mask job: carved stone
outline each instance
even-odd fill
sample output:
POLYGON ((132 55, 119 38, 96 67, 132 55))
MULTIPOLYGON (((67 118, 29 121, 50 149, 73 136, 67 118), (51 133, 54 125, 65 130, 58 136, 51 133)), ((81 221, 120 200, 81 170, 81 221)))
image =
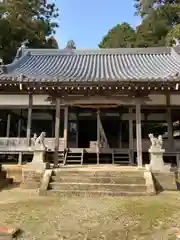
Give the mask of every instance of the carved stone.
POLYGON ((26 44, 30 43, 28 42, 30 41, 26 40, 22 42, 20 47, 19 47, 17 51, 16 58, 18 58, 22 57, 23 50, 26 48, 26 44))
POLYGON ((36 134, 35 133, 33 138, 34 140, 34 147, 33 145, 34 151, 44 150, 45 152, 46 148, 44 140, 45 142, 45 136, 46 136, 45 132, 42 132, 38 138, 36 134))
POLYGON ((40 172, 44 170, 45 168, 45 157, 46 147, 44 142, 45 138, 45 132, 42 132, 38 138, 36 134, 34 134, 33 142, 31 143, 33 144, 32 147, 34 151, 34 153, 33 157, 32 162, 27 165, 29 165, 37 169, 37 171, 41 171, 40 172))
POLYGON ((149 149, 150 157, 150 164, 147 164, 146 167, 147 170, 152 171, 169 172, 170 170, 170 165, 165 165, 163 159, 163 154, 165 151, 166 150, 162 148, 163 144, 163 140, 161 135, 158 136, 158 138, 154 137, 154 135, 153 134, 149 134, 150 142, 151 140, 151 145, 149 149))
POLYGON ((40 186, 41 179, 46 168, 45 158, 46 148, 44 141, 45 139, 45 134, 43 131, 37 139, 37 135, 34 135, 34 136, 32 144, 32 148, 34 151, 32 162, 28 163, 22 172, 22 187, 25 188, 39 188, 40 186))

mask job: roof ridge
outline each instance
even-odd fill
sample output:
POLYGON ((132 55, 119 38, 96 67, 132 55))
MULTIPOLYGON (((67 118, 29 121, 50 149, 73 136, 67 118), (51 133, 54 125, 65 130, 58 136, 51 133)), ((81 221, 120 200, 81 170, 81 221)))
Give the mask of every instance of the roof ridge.
POLYGON ((167 47, 151 47, 147 48, 126 48, 98 49, 99 48, 95 49, 26 49, 23 51, 28 52, 32 55, 75 55, 79 54, 80 55, 94 55, 98 54, 102 55, 111 54, 152 54, 170 54, 171 52, 171 48, 167 47))

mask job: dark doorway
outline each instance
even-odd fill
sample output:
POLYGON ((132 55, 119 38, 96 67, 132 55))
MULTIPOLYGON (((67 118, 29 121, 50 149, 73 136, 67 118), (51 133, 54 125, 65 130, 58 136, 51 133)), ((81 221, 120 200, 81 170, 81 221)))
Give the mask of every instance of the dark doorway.
MULTIPOLYGON (((84 120, 79 120, 79 126, 78 143, 79 141, 78 147, 81 148, 89 148, 90 144, 90 141, 97 141, 97 120, 95 119, 82 119, 84 120)), ((119 138, 120 130, 120 122, 118 118, 107 117, 102 119, 101 118, 101 122, 110 148, 119 148, 119 142, 120 136, 119 138)))
POLYGON ((96 119, 88 119, 84 118, 83 120, 79 120, 79 125, 78 142, 79 148, 89 148, 90 144, 90 141, 97 141, 97 123, 96 119))
POLYGON ((119 119, 115 117, 116 118, 110 117, 106 117, 101 120, 103 128, 104 128, 104 132, 105 132, 108 143, 110 148, 118 148, 119 146, 119 142, 120 136, 119 138, 120 130, 120 123, 119 119))

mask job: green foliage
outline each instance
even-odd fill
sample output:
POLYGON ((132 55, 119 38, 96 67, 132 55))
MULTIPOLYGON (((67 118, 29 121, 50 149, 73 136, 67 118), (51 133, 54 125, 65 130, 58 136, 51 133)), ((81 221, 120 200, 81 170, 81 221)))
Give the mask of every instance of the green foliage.
MULTIPOLYGON (((150 41, 150 45, 156 46, 157 45, 171 45, 175 43, 174 39, 180 39, 180 33, 179 29, 180 19, 180 0, 136 0, 136 4, 135 4, 137 11, 137 13, 141 15, 144 19, 141 25, 141 28, 148 29, 150 33, 150 37, 153 41, 150 41), (149 22, 149 26, 148 28, 146 27, 147 23, 148 22, 149 22), (154 44, 152 44, 152 43, 154 40, 154 44)), ((145 32, 147 31, 142 31, 145 32)), ((147 35, 149 34, 144 34, 147 35)))
POLYGON ((161 18, 159 13, 157 12, 159 11, 156 11, 154 12, 148 16, 143 20, 141 25, 137 28, 136 41, 136 46, 139 47, 147 47, 164 46, 166 43, 166 35, 167 35, 170 28, 169 24, 167 23, 167 19, 165 18, 161 18))
POLYGON ((135 30, 127 23, 118 25, 111 29, 108 33, 103 39, 99 45, 99 47, 104 48, 129 47, 153 47, 157 46, 174 45, 175 41, 180 40, 180 0, 135 0, 136 13, 142 17, 142 21, 140 25, 135 30))
POLYGON ((176 40, 178 43, 180 40, 180 24, 177 25, 169 31, 169 32, 166 37, 166 43, 167 45, 172 46, 174 44, 176 44, 176 40))
POLYGON ((0 57, 3 58, 4 62, 7 63, 12 61, 17 51, 17 49, 21 44, 24 41, 28 39, 29 43, 29 47, 38 48, 57 48, 58 46, 57 42, 52 36, 55 32, 56 27, 58 27, 57 23, 53 21, 58 17, 58 10, 54 4, 41 5, 39 0, 9 0, 7 5, 1 6, 0 11, 1 15, 0 22, 0 57))
POLYGON ((100 48, 117 48, 130 47, 134 47, 135 43, 136 36, 135 31, 129 24, 125 23, 121 24, 119 24, 117 25, 108 32, 108 33, 103 39, 99 45, 100 48))

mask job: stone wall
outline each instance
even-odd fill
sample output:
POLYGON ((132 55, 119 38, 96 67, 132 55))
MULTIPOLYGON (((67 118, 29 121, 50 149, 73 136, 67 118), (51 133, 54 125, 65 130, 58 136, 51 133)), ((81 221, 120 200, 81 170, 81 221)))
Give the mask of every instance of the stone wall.
POLYGON ((17 183, 21 183, 22 179, 22 170, 23 166, 13 165, 6 165, 4 166, 3 164, 3 168, 6 170, 7 174, 8 179, 9 178, 13 178, 13 182, 17 183))
POLYGON ((38 189, 40 188, 41 180, 43 176, 43 172, 39 172, 34 169, 30 168, 24 168, 22 171, 22 179, 21 186, 22 188, 31 189, 38 189))
POLYGON ((8 185, 13 183, 13 179, 11 178, 7 178, 7 174, 6 170, 4 170, 1 166, 0 164, 0 190, 8 186, 8 185))
POLYGON ((153 178, 156 190, 156 191, 160 192, 161 191, 176 191, 180 190, 180 173, 176 172, 163 173, 157 172, 153 172, 153 178))

